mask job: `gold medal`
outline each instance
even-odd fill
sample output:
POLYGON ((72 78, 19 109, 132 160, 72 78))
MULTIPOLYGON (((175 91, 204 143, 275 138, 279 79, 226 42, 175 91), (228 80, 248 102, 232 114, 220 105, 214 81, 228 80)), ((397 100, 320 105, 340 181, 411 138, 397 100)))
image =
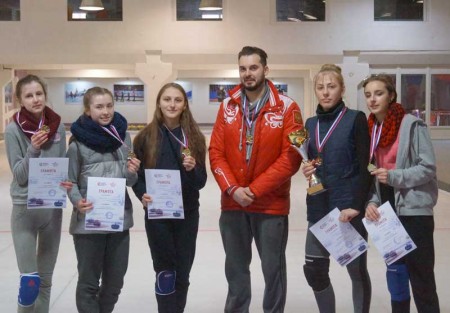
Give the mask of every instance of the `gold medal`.
POLYGON ((191 152, 189 148, 183 148, 182 151, 182 156, 183 158, 189 156, 191 156, 191 152))
POLYGON ((323 160, 320 156, 320 155, 316 157, 315 160, 315 164, 318 166, 322 165, 323 160))
POLYGON ((370 163, 369 164, 367 167, 368 171, 371 172, 375 171, 377 168, 374 164, 370 163))
POLYGON ((131 150, 128 151, 127 160, 131 160, 132 158, 136 158, 136 154, 131 150))
POLYGON ((246 143, 249 144, 253 144, 253 136, 251 135, 246 135, 246 143))
POLYGON ((45 125, 41 125, 43 126, 38 130, 43 132, 45 133, 49 133, 50 131, 50 130, 49 126, 45 125))

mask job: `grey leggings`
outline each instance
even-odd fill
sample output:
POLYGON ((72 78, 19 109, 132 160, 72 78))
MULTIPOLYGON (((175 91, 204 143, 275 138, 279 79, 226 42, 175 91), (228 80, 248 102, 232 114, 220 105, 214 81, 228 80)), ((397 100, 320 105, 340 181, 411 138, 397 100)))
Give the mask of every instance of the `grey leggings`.
POLYGON ((52 282, 52 276, 56 261, 59 248, 61 234, 62 210, 58 209, 27 209, 26 205, 20 205, 14 204, 11 217, 11 225, 13 241, 20 273, 29 273, 38 272, 41 280, 40 288, 38 297, 33 306, 27 307, 18 306, 18 313, 32 312, 35 313, 49 313, 49 307, 52 282))
MULTIPOLYGON (((352 295, 354 310, 355 313, 368 313, 370 308, 371 294, 371 284, 369 274, 367 270, 367 251, 346 266, 346 267, 352 282, 352 295)), ((308 228, 305 247, 305 254, 307 259, 322 258, 329 259, 330 254, 316 238, 309 229, 314 223, 309 223, 308 228)), ((335 312, 335 307, 329 307, 334 305, 334 294, 331 283, 326 289, 327 291, 322 293, 315 291, 316 299, 321 312, 335 312)), ((367 235, 361 223, 352 224, 364 238, 367 239, 367 235)), ((319 274, 328 276, 328 268, 324 268, 322 273, 319 274)))

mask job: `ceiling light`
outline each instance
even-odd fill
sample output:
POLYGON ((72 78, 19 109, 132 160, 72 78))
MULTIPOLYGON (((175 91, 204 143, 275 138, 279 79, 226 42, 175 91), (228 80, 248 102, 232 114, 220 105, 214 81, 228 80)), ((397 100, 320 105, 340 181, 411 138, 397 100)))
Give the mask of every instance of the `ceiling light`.
POLYGON ((222 0, 201 0, 199 8, 199 10, 222 10, 222 0))
POLYGON ((82 0, 79 9, 87 11, 99 11, 104 10, 104 7, 101 0, 82 0))

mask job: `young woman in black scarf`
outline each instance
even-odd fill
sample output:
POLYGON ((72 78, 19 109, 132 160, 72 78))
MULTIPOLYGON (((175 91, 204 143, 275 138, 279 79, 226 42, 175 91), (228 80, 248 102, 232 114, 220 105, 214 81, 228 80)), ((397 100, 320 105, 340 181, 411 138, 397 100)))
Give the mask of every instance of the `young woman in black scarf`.
POLYGON ((93 87, 86 92, 83 99, 84 113, 71 125, 72 136, 67 154, 69 158, 69 178, 74 184, 69 196, 74 208, 71 216, 70 232, 73 236, 78 264, 78 280, 76 292, 76 302, 79 313, 105 313, 112 312, 120 294, 128 264, 129 248, 129 229, 133 226, 132 209, 131 201, 126 190, 123 221, 123 231, 115 231, 114 227, 107 229, 101 226, 101 221, 86 221, 86 213, 95 209, 95 205, 86 199, 88 184, 88 177, 126 178, 126 186, 131 186, 137 181, 137 171, 141 162, 133 155, 130 136, 127 132, 127 122, 125 118, 114 110, 113 94, 108 90, 100 87, 93 87))

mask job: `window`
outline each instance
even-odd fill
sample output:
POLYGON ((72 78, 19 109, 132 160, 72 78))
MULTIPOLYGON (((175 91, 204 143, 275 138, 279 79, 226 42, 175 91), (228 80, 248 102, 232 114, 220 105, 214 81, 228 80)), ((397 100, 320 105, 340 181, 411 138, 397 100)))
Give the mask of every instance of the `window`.
POLYGON ((430 124, 433 126, 450 126, 450 74, 435 74, 431 76, 431 105, 430 124))
POLYGON ((401 103, 407 112, 425 120, 425 109, 426 81, 426 74, 401 74, 401 103))
POLYGON ((325 0, 276 0, 277 21, 304 22, 310 22, 325 21, 325 0))
POLYGON ((374 21, 423 21, 424 17, 424 0, 374 0, 374 21))
POLYGON ((20 21, 20 0, 0 0, 0 21, 20 21))
POLYGON ((223 18, 223 5, 222 0, 176 0, 176 15, 177 21, 197 21, 204 20, 221 21, 223 18))
MULTIPOLYGON (((103 5, 104 9, 95 11, 87 10, 80 9, 80 5, 84 2, 83 0, 67 0, 68 10, 68 21, 123 21, 122 14, 123 16, 122 7, 122 0, 98 0, 99 3, 103 5)), ((94 1, 85 1, 87 2, 96 2, 94 1)))

